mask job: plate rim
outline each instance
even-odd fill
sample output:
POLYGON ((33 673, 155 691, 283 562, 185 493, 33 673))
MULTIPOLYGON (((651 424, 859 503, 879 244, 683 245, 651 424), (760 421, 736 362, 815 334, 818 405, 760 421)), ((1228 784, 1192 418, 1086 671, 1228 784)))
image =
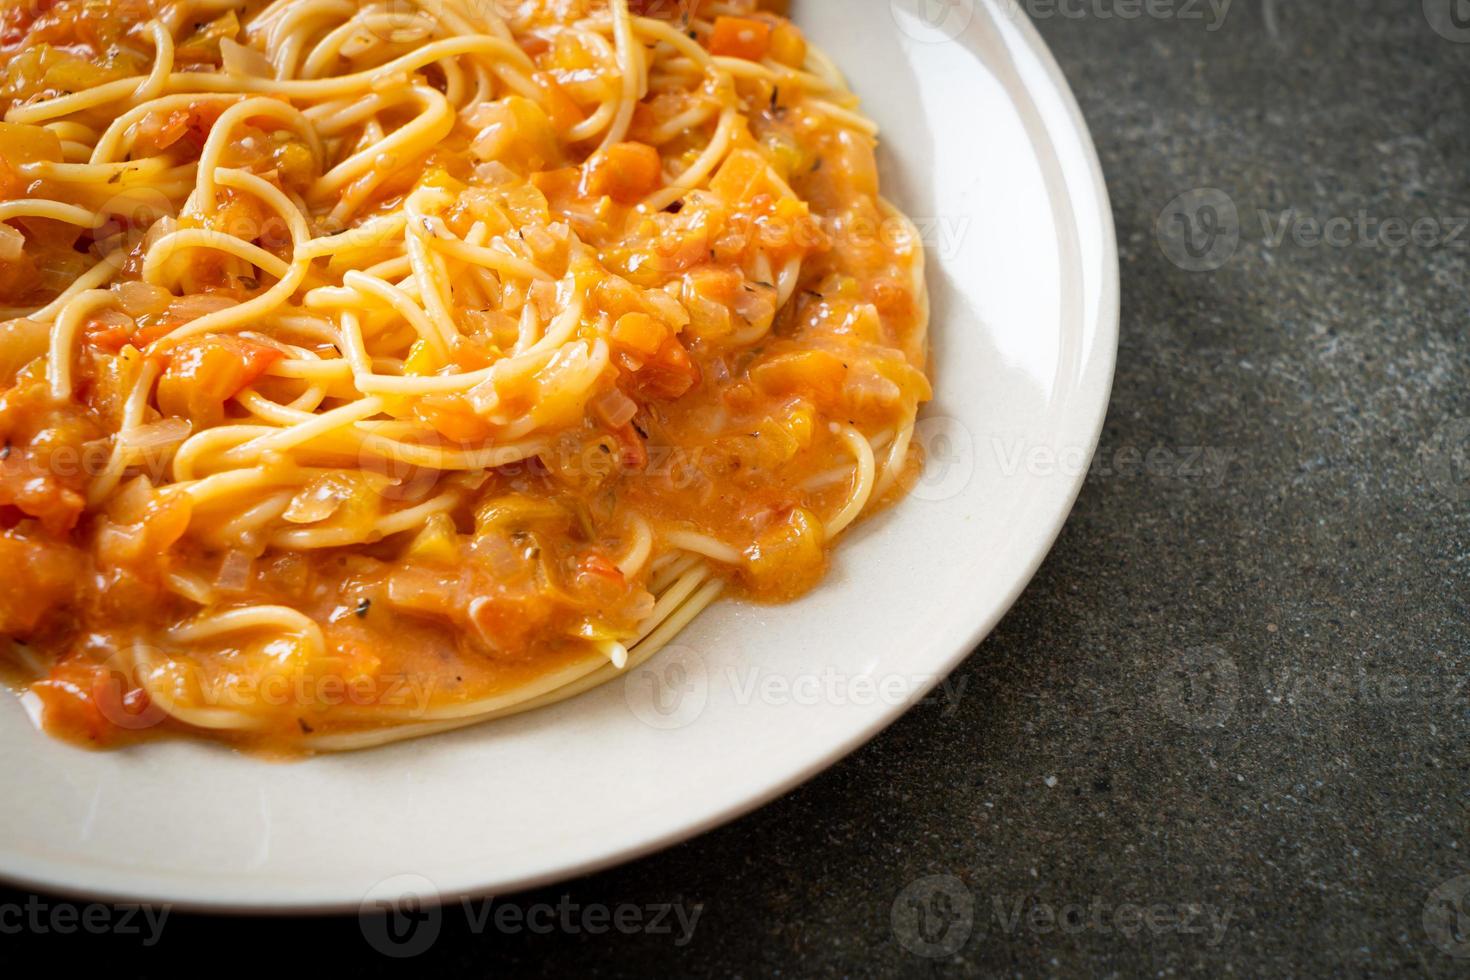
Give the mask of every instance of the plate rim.
MULTIPOLYGON (((884 705, 866 724, 825 748, 817 757, 749 796, 681 826, 590 858, 577 859, 496 883, 487 870, 470 864, 461 876, 470 882, 448 885, 418 897, 430 906, 489 895, 515 894, 595 873, 645 857, 697 837, 747 815, 814 778, 874 739, 973 654, 1030 584, 1070 516, 1090 468, 1107 414, 1116 369, 1120 321, 1120 265, 1110 196, 1092 135, 1071 86, 1031 19, 997 14, 990 0, 975 0, 993 18, 1009 22, 1038 64, 1065 113, 1082 158, 1091 191, 1090 204, 1095 203, 1102 251, 1098 270, 1103 278, 1090 363, 1103 359, 1102 378, 1094 386, 1079 384, 1075 393, 1088 397, 1085 404, 1067 413, 1078 427, 1085 418, 1085 463, 1075 471, 1050 526, 1039 526, 1019 574, 991 612, 981 617, 956 649, 938 663, 929 680, 902 704, 884 705)), ((244 915, 325 915, 362 913, 362 900, 323 900, 280 894, 266 898, 247 898, 182 883, 170 872, 152 871, 134 887, 120 888, 79 880, 79 868, 68 862, 42 858, 0 866, 0 882, 64 897, 92 901, 165 905, 173 911, 244 915)), ((1067 195, 1076 205, 1079 196, 1068 191, 1067 195)))

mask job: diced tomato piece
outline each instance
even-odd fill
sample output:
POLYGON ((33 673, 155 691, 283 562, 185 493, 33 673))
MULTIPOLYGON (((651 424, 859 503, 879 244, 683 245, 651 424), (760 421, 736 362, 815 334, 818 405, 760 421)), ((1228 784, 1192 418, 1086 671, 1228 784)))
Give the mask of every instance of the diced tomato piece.
MULTIPOLYGON (((65 534, 75 526, 85 506, 85 497, 67 482, 77 482, 77 466, 68 466, 65 471, 66 481, 52 470, 53 458, 49 453, 29 447, 12 447, 0 465, 0 506, 14 507, 26 515, 37 519, 48 532, 54 535, 65 534)), ((16 590, 16 596, 31 595, 30 587, 16 590)), ((66 445, 68 449, 79 449, 74 443, 66 445)))
POLYGON ((85 580, 85 564, 82 552, 70 546, 43 539, 29 538, 14 532, 0 534, 0 632, 13 635, 30 633, 54 612, 68 606, 85 580))
POLYGON ((173 146, 188 137, 190 149, 196 151, 203 146, 213 125, 230 103, 202 99, 185 109, 159 110, 147 114, 138 124, 134 144, 134 152, 160 151, 173 146))
POLYGON ((708 46, 711 53, 718 56, 726 56, 758 61, 764 57, 770 45, 771 27, 763 21, 747 18, 718 16, 708 46))
POLYGON ((574 126, 583 121, 583 113, 576 103, 570 98, 553 75, 547 72, 535 72, 531 78, 543 95, 542 108, 556 127, 563 130, 574 126))
MULTIPOLYGON (((668 9, 666 4, 660 0, 629 0, 629 8, 632 13, 639 16, 654 16, 668 9)), ((681 22, 686 23, 697 15, 702 0, 679 0, 677 7, 681 15, 681 22)))
POLYGON ((460 443, 474 443, 483 441, 492 434, 493 428, 484 418, 477 414, 464 398, 456 395, 431 395, 420 399, 413 412, 432 426, 447 439, 460 443))
POLYGON ((63 158, 60 141, 55 133, 40 126, 35 125, 0 122, 0 157, 15 165, 41 161, 59 161, 63 158))
POLYGON ((466 609, 468 619, 488 646, 500 652, 524 651, 530 639, 546 621, 550 608, 550 601, 543 594, 531 594, 520 596, 489 594, 472 599, 466 609))
POLYGON ((769 165, 763 157, 755 151, 746 149, 737 149, 729 155, 710 182, 710 189, 732 204, 748 202, 763 194, 775 197, 780 193, 780 188, 769 165))
POLYGON ((148 114, 138 124, 137 139, 146 143, 159 150, 166 149, 184 136, 188 132, 189 114, 184 110, 172 110, 167 112, 157 111, 148 114))
POLYGON ((62 676, 54 676, 34 683, 31 688, 42 704, 42 725, 52 734, 78 743, 99 746, 110 745, 119 732, 108 720, 92 697, 89 678, 80 678, 81 682, 62 676))
POLYGON ((116 354, 131 340, 132 331, 122 326, 108 326, 100 324, 90 325, 86 332, 86 344, 106 352, 116 354))
POLYGON ((583 175, 579 169, 571 167, 540 171, 531 175, 531 184, 544 195, 554 208, 565 208, 566 204, 574 200, 578 197, 583 175))
POLYGON ((20 165, 42 161, 62 161, 62 152, 59 138, 51 131, 40 126, 0 122, 0 199, 21 197, 29 181, 19 171, 20 165))
POLYGON ((16 198, 22 196, 26 185, 23 179, 16 169, 10 165, 4 156, 0 154, 0 199, 16 198))
POLYGON ((118 352, 132 340, 135 328, 134 320, 118 311, 105 311, 89 319, 84 328, 84 335, 86 345, 114 354, 118 352))
POLYGON ((584 555, 579 562, 579 569, 582 573, 600 578, 616 584, 621 585, 625 582, 625 578, 619 567, 601 552, 593 551, 584 555))
POLYGON ((561 157, 557 136, 557 117, 574 116, 564 125, 569 126, 580 120, 580 113, 560 88, 551 88, 555 81, 543 73, 545 81, 537 85, 546 93, 546 101, 551 109, 523 96, 512 96, 478 106, 469 119, 479 130, 470 148, 476 159, 497 161, 523 173, 533 173, 553 167, 561 157))
POLYGON ((618 443, 620 452, 620 461, 625 470, 640 471, 647 467, 648 459, 647 450, 643 440, 638 434, 636 429, 630 423, 621 427, 612 434, 618 443))
POLYGON ((775 60, 792 67, 800 68, 806 60, 807 50, 806 42, 800 30, 790 23, 782 23, 773 30, 771 38, 770 53, 775 60))
POLYGON ((637 374, 638 384, 642 393, 650 397, 675 400, 685 394, 697 384, 700 378, 699 369, 677 338, 670 337, 637 374))
POLYGON ((668 330, 660 323, 646 313, 631 312, 625 314, 618 319, 611 332, 611 337, 615 343, 639 355, 650 356, 656 355, 668 336, 668 330))
POLYGON ((757 593, 767 598, 788 599, 807 591, 820 580, 826 567, 825 534, 820 519, 808 509, 799 507, 793 509, 782 519, 765 528, 746 552, 746 579, 757 593))
POLYGON ((146 348, 158 340, 166 336, 181 325, 181 321, 175 318, 169 318, 146 327, 140 327, 134 332, 133 339, 135 345, 142 349, 146 348))
MULTIPOLYGON (((47 532, 58 537, 73 529, 84 506, 86 485, 106 453, 106 446, 95 442, 102 433, 88 410, 76 401, 53 402, 43 377, 28 369, 17 384, 0 393, 0 508, 12 507, 38 520, 47 532)), ((17 597, 32 594, 29 585, 15 588, 17 597)), ((0 578, 0 593, 8 589, 0 578)), ((0 564, 7 558, 0 549, 0 564)), ((7 632, 0 622, 0 633, 7 632)))
POLYGON ((493 352, 486 349, 486 344, 476 339, 468 337, 456 338, 451 355, 453 361, 462 371, 471 372, 488 367, 494 363, 493 352))
POLYGON ((837 356, 822 350, 801 350, 779 354, 755 365, 751 370, 751 378, 762 389, 772 394, 801 394, 809 397, 819 405, 831 406, 840 401, 847 368, 837 356))
POLYGON ((223 404, 258 379, 283 355, 277 348, 253 342, 231 335, 209 335, 201 337, 187 338, 164 353, 169 362, 158 383, 157 398, 160 409, 166 414, 190 419, 203 424, 213 424, 223 419, 223 404))
POLYGON ((115 743, 125 732, 143 730, 157 726, 168 717, 166 712, 150 700, 145 690, 119 671, 81 659, 69 659, 57 664, 47 678, 32 686, 43 706, 42 724, 51 733, 85 745, 105 746, 115 743))
POLYGON ((658 187, 662 179, 662 162, 657 150, 646 144, 634 142, 615 143, 589 161, 583 185, 587 196, 608 196, 621 203, 630 204, 636 202, 658 187))
POLYGON ((906 282, 892 278, 877 278, 866 285, 865 292, 870 301, 886 316, 898 318, 910 316, 914 307, 914 299, 911 288, 906 282))

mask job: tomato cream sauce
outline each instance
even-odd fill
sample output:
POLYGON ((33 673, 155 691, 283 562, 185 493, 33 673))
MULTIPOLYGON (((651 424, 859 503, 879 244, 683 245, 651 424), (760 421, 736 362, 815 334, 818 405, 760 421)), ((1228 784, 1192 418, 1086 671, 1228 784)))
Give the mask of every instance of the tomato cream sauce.
POLYGON ((222 15, 144 0, 0 2, 0 199, 33 209, 0 224, 0 628, 48 731, 96 747, 164 731, 203 734, 274 752, 310 751, 326 735, 469 719, 536 703, 629 650, 685 596, 729 592, 758 601, 790 601, 821 581, 841 527, 904 492, 918 459, 908 435, 927 398, 923 253, 913 226, 881 199, 873 133, 786 17, 746 2, 629 6, 632 41, 644 54, 633 99, 622 94, 628 56, 618 13, 604 3, 526 3, 472 55, 456 53, 408 70, 423 104, 372 95, 264 94, 282 107, 225 115, 242 98, 227 81, 295 59, 295 78, 350 77, 447 35, 373 36, 335 50, 319 46, 331 25, 300 22, 311 71, 269 30, 279 6, 243 5, 222 15), (110 85, 124 95, 30 122, 38 105, 110 85), (174 67, 157 91, 129 94, 156 64, 159 29, 169 33, 174 67), (353 156, 426 122, 442 129, 430 142, 405 138, 359 168, 353 156), (362 240, 306 260, 303 242, 358 231, 362 240), (107 274, 80 300, 62 293, 102 262, 107 274), (69 205, 96 220, 55 218, 35 201, 69 205), (109 125, 131 108, 140 112, 109 147, 109 125), (223 179, 200 183, 206 154, 223 179), (218 126, 231 127, 227 146, 209 149, 218 126), (193 328, 258 309, 226 328, 193 328))

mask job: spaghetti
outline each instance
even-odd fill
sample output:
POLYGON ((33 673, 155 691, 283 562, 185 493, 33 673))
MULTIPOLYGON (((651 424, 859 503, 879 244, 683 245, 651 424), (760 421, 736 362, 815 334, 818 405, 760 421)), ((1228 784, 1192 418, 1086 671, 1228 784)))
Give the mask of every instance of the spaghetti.
POLYGON ((781 15, 750 0, 436 0, 232 2, 228 0, 0 0, 0 629, 48 731, 101 746, 150 730, 179 730, 287 752, 357 749, 554 703, 619 676, 646 660, 723 592, 776 602, 798 596, 823 576, 831 541, 868 510, 900 494, 916 460, 911 438, 917 407, 926 399, 923 253, 914 226, 879 196, 873 128, 835 68, 781 15))

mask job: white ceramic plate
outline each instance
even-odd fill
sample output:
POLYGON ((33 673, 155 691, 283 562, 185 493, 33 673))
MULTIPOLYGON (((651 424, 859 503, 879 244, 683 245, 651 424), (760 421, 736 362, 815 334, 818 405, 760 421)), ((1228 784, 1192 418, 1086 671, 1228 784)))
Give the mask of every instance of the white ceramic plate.
POLYGON ((505 892, 581 873, 655 850, 727 821, 799 784, 875 735, 971 652, 1028 582, 1064 522, 1089 462, 1107 405, 1116 351, 1118 270, 1107 192, 1084 123, 1052 57, 1011 0, 806 0, 795 5, 799 22, 843 66, 884 132, 887 193, 924 226, 930 249, 936 399, 921 428, 933 460, 914 496, 860 527, 843 541, 830 579, 806 599, 778 609, 719 603, 652 663, 623 681, 544 711, 460 732, 359 754, 274 765, 205 744, 161 743, 110 753, 82 752, 37 734, 16 701, 0 700, 0 875, 38 887, 219 909, 357 909, 368 894, 505 892))

